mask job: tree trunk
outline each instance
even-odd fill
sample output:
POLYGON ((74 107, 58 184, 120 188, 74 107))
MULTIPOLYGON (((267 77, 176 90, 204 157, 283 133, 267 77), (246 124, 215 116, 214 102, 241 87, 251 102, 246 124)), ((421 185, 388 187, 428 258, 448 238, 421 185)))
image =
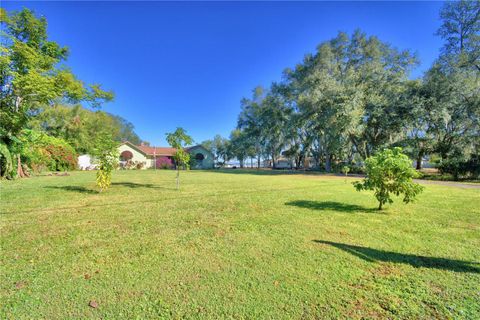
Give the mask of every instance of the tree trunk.
POLYGON ((257 169, 260 169, 260 157, 261 156, 257 155, 257 169))
POLYGON ((176 182, 176 188, 178 191, 179 187, 179 168, 177 167, 176 182))
POLYGON ((421 170, 422 168, 422 164, 423 152, 419 152, 417 156, 416 163, 416 168, 417 170, 421 170))
POLYGON ((20 178, 24 178, 26 176, 23 170, 22 166, 21 159, 20 155, 17 155, 17 174, 20 178))
POLYGON ((273 153, 272 154, 272 169, 275 169, 276 167, 275 161, 275 157, 273 153))
POLYGON ((330 172, 331 170, 331 163, 330 154, 327 152, 325 152, 325 168, 326 172, 330 172))
POLYGON ((365 152, 365 156, 364 160, 365 160, 370 157, 370 150, 367 143, 365 141, 364 144, 365 152))
POLYGON ((295 158, 295 166, 297 170, 301 168, 300 167, 302 162, 303 157, 300 154, 299 156, 295 158))
POLYGON ((378 210, 382 210, 382 202, 379 202, 379 205, 378 210))
POLYGON ((244 161, 242 158, 240 161, 240 168, 244 168, 244 161))
POLYGON ((422 168, 422 158, 420 157, 418 157, 416 161, 416 170, 421 170, 422 168))

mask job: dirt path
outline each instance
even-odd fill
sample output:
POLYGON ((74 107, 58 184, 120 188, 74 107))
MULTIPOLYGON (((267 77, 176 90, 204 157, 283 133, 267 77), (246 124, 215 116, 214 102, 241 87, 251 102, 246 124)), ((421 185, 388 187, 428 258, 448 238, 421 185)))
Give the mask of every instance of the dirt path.
POLYGON ((471 183, 467 183, 448 181, 443 181, 427 180, 423 180, 415 179, 415 181, 421 184, 432 184, 448 186, 463 188, 468 189, 480 189, 480 184, 471 183))
MULTIPOLYGON (((463 182, 447 181, 430 180, 418 179, 414 179, 415 182, 422 184, 431 184, 447 186, 463 188, 468 189, 480 189, 480 183, 467 183, 463 182)), ((352 177, 359 178, 363 178, 366 176, 359 174, 350 174, 347 176, 352 177)), ((332 175, 340 177, 344 177, 344 175, 340 174, 332 174, 332 175)))

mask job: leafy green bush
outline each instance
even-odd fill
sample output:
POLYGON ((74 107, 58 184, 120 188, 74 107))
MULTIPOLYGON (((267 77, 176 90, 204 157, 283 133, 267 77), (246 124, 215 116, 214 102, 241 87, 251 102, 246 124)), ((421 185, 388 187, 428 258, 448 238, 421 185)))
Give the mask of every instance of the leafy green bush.
POLYGON ((104 132, 98 136, 95 142, 94 156, 99 166, 97 172, 96 179, 96 183, 99 188, 101 193, 104 190, 108 189, 111 184, 111 178, 113 170, 117 167, 118 163, 118 143, 114 141, 111 134, 104 132))
POLYGON ((468 160, 463 157, 455 157, 450 159, 444 160, 440 162, 439 169, 440 173, 445 174, 451 174, 454 180, 458 180, 463 177, 464 178, 472 178, 474 179, 480 177, 480 155, 472 155, 468 160))
POLYGON ((391 149, 386 149, 367 159, 365 163, 367 177, 361 182, 358 181, 353 183, 357 191, 366 190, 373 190, 376 197, 379 203, 378 209, 381 210, 384 204, 393 202, 391 194, 397 195, 404 194, 403 202, 408 203, 414 200, 416 196, 424 189, 418 184, 413 182, 412 178, 416 178, 418 175, 417 171, 412 167, 412 163, 408 156, 402 153, 402 149, 398 147, 391 149))
POLYGON ((363 166, 359 165, 351 165, 350 168, 350 172, 348 173, 357 174, 361 174, 365 173, 365 168, 363 166))
POLYGON ((35 172, 40 172, 46 169, 53 171, 60 171, 73 170, 76 168, 77 158, 75 151, 67 142, 62 139, 53 137, 37 131, 31 130, 23 130, 21 138, 21 156, 24 163, 35 172))
POLYGON ((0 142, 0 177, 4 177, 8 179, 12 179, 13 177, 13 171, 14 167, 11 154, 6 144, 0 142))

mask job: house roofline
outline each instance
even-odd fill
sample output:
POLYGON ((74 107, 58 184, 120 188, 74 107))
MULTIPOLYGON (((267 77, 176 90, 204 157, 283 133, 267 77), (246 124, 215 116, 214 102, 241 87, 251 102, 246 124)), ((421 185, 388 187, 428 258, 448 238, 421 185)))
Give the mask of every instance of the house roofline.
MULTIPOLYGON (((134 144, 126 140, 120 143, 119 146, 126 144, 128 145, 137 151, 146 156, 151 156, 154 154, 150 154, 145 152, 139 148, 134 144)), ((183 149, 187 151, 188 152, 196 148, 201 148, 206 151, 212 155, 214 154, 202 145, 200 144, 197 145, 186 147, 183 149)), ((168 154, 157 153, 154 155, 159 156, 170 156, 172 155, 168 154)), ((155 146, 150 148, 155 148, 155 150, 159 148, 172 148, 170 147, 158 147, 155 146)))
POLYGON ((134 144, 128 141, 123 141, 123 142, 119 144, 119 147, 124 144, 127 144, 128 145, 137 151, 141 153, 146 156, 148 156, 148 154, 144 152, 144 151, 140 149, 134 144))

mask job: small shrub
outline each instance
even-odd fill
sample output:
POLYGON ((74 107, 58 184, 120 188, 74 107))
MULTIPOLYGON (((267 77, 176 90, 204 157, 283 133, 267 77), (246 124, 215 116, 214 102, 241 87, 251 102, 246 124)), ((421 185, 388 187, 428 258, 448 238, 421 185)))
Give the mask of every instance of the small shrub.
POLYGON ((97 162, 98 162, 98 167, 96 181, 97 186, 100 188, 100 192, 109 188, 111 182, 112 171, 116 168, 118 161, 118 155, 117 144, 112 138, 111 134, 107 133, 103 133, 99 135, 99 136, 95 144, 94 154, 97 162))
POLYGON ((173 168, 173 162, 170 158, 166 157, 160 157, 156 159, 156 167, 162 169, 169 169, 173 168))
POLYGON ((392 149, 386 149, 367 159, 365 162, 367 177, 361 182, 358 181, 353 183, 357 191, 366 190, 373 190, 376 197, 379 203, 378 209, 381 210, 384 204, 393 202, 391 194, 397 195, 404 194, 403 202, 408 203, 414 200, 417 194, 423 191, 423 187, 416 183, 411 179, 418 177, 417 171, 412 167, 412 163, 408 156, 402 153, 402 149, 398 147, 392 149))
POLYGON ((6 144, 0 142, 0 177, 4 177, 8 179, 12 179, 14 175, 14 167, 12 159, 12 156, 6 144))
POLYGON ((461 178, 472 178, 474 179, 480 177, 480 155, 472 155, 468 160, 461 156, 448 159, 441 161, 438 168, 441 174, 451 174, 454 180, 458 180, 461 178))
POLYGON ((76 166, 76 156, 74 151, 72 147, 64 145, 58 144, 57 145, 53 144, 48 144, 45 148, 47 155, 50 159, 50 165, 47 167, 52 171, 60 171, 73 170, 76 166))
POLYGON ((130 160, 127 160, 123 162, 122 167, 124 169, 129 170, 135 168, 135 164, 134 161, 130 160))
POLYGON ((135 163, 135 168, 138 169, 142 169, 146 164, 145 162, 137 161, 135 163))
POLYGON ((356 164, 351 166, 350 167, 350 172, 348 173, 361 174, 365 173, 365 170, 363 166, 361 165, 356 164))

